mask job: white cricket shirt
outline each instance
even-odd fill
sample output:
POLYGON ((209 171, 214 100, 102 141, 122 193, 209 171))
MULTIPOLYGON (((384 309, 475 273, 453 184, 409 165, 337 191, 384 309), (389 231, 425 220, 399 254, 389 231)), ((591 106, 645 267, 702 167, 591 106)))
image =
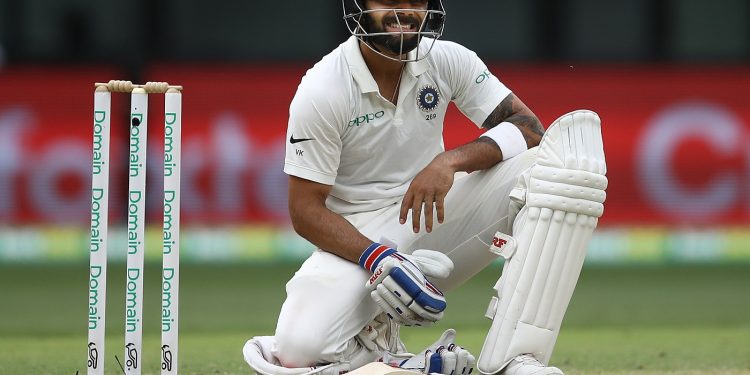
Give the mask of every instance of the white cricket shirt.
MULTIPOLYGON (((379 94, 378 88, 360 52, 358 40, 352 36, 310 69, 303 78, 290 107, 284 170, 287 174, 333 186, 326 206, 336 213, 345 214, 376 210, 400 202, 412 179, 444 149, 442 134, 445 115, 449 101, 453 101, 461 111, 479 127, 493 110, 511 91, 493 75, 475 53, 456 43, 437 40, 427 58, 407 64, 402 76, 397 104, 393 104, 379 94)), ((419 48, 429 48, 430 40, 423 40, 419 48)))

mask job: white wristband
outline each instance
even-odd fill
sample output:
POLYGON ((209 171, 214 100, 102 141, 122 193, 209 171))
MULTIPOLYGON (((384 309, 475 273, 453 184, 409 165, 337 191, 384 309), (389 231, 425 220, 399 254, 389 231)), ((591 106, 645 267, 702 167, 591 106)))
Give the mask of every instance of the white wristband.
POLYGON ((482 134, 483 137, 487 137, 493 140, 501 149, 503 157, 503 161, 513 157, 527 150, 527 145, 522 133, 515 125, 509 122, 503 122, 482 134))

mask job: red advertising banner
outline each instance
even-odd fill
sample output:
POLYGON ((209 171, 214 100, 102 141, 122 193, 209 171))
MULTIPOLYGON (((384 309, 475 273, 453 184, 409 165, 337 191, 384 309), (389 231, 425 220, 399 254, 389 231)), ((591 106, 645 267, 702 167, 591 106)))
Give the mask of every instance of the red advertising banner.
POLYGON ((85 67, 76 69, 43 67, 27 68, 4 68, 0 70, 0 224, 51 223, 72 223, 84 225, 90 219, 93 122, 93 82, 118 75, 114 69, 85 67))
MULTIPOLYGON (((598 112, 602 120, 610 183, 601 226, 656 224, 694 226, 750 223, 750 109, 750 67, 599 67, 581 66, 547 67, 491 66, 491 71, 505 83, 548 125, 558 116, 575 109, 586 108, 598 112)), ((286 198, 286 176, 282 171, 288 105, 306 68, 302 66, 167 66, 150 69, 147 79, 184 85, 183 108, 182 220, 187 224, 285 223, 287 219, 286 198)), ((87 224, 89 219, 94 81, 122 77, 110 70, 86 71, 73 69, 17 68, 0 71, 0 225, 59 223, 87 224)), ((128 97, 122 94, 113 95, 111 198, 112 221, 121 223, 125 216, 128 97)), ((160 208, 163 97, 155 96, 150 100, 149 130, 148 215, 158 220, 160 208)), ((445 124, 445 145, 450 148, 475 138, 480 132, 453 107, 445 124)))
POLYGON ((602 118, 605 150, 608 164, 609 187, 602 224, 667 224, 683 226, 697 226, 750 223, 750 108, 747 104, 750 93, 750 68, 744 67, 623 67, 607 68, 567 66, 563 68, 528 69, 508 68, 494 69, 502 76, 537 113, 544 123, 551 123, 559 114, 578 108, 587 108, 598 112, 602 118))

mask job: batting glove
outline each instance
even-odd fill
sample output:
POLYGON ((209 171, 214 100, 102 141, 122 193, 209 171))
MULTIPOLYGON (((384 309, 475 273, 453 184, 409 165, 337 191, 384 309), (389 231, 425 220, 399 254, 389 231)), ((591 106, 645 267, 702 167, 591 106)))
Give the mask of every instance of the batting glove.
POLYGON ((379 243, 374 243, 364 251, 359 260, 360 266, 374 273, 367 282, 366 287, 371 290, 371 295, 374 300, 389 317, 401 324, 412 326, 425 326, 430 325, 442 318, 446 303, 443 293, 428 280, 425 276, 444 278, 448 276, 453 267, 452 261, 445 255, 439 252, 430 250, 417 250, 411 255, 406 255, 379 243))
POLYGON ((412 355, 408 353, 402 354, 396 354, 386 353, 383 358, 383 362, 392 366, 408 370, 420 372, 426 374, 436 373, 450 375, 467 375, 472 373, 476 362, 474 357, 470 352, 455 344, 455 338, 456 332, 452 329, 447 329, 437 341, 418 354, 412 355))

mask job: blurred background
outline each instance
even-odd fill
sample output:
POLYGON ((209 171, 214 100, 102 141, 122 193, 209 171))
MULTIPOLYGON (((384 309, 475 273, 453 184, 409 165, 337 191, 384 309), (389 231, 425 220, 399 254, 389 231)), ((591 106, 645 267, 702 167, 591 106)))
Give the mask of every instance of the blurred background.
MULTIPOLYGON (((287 107, 305 70, 347 38, 339 1, 231 1, 151 0, 101 2, 89 0, 0 0, 0 262, 86 261, 89 218, 93 82, 115 79, 167 81, 184 85, 183 178, 183 261, 228 262, 303 258, 311 249, 289 229, 286 207, 286 178, 282 170, 287 107)), ((750 262, 750 106, 750 2, 743 0, 638 0, 626 1, 566 0, 446 1, 448 15, 444 39, 456 41, 476 51, 502 80, 533 109, 546 125, 567 111, 584 107, 597 111, 603 120, 610 181, 606 211, 590 249, 589 263, 750 262)), ((124 222, 125 161, 129 97, 114 96, 112 171, 111 220, 115 226, 124 222)), ((160 126, 151 126, 149 219, 160 222, 160 126)), ((446 146, 452 147, 474 138, 479 132, 452 107, 446 123, 446 146)), ((110 254, 116 259, 124 258, 123 230, 114 230, 110 254)), ((163 122, 163 98, 151 98, 151 124, 163 122)), ((159 227, 152 228, 149 259, 158 259, 159 227)))

